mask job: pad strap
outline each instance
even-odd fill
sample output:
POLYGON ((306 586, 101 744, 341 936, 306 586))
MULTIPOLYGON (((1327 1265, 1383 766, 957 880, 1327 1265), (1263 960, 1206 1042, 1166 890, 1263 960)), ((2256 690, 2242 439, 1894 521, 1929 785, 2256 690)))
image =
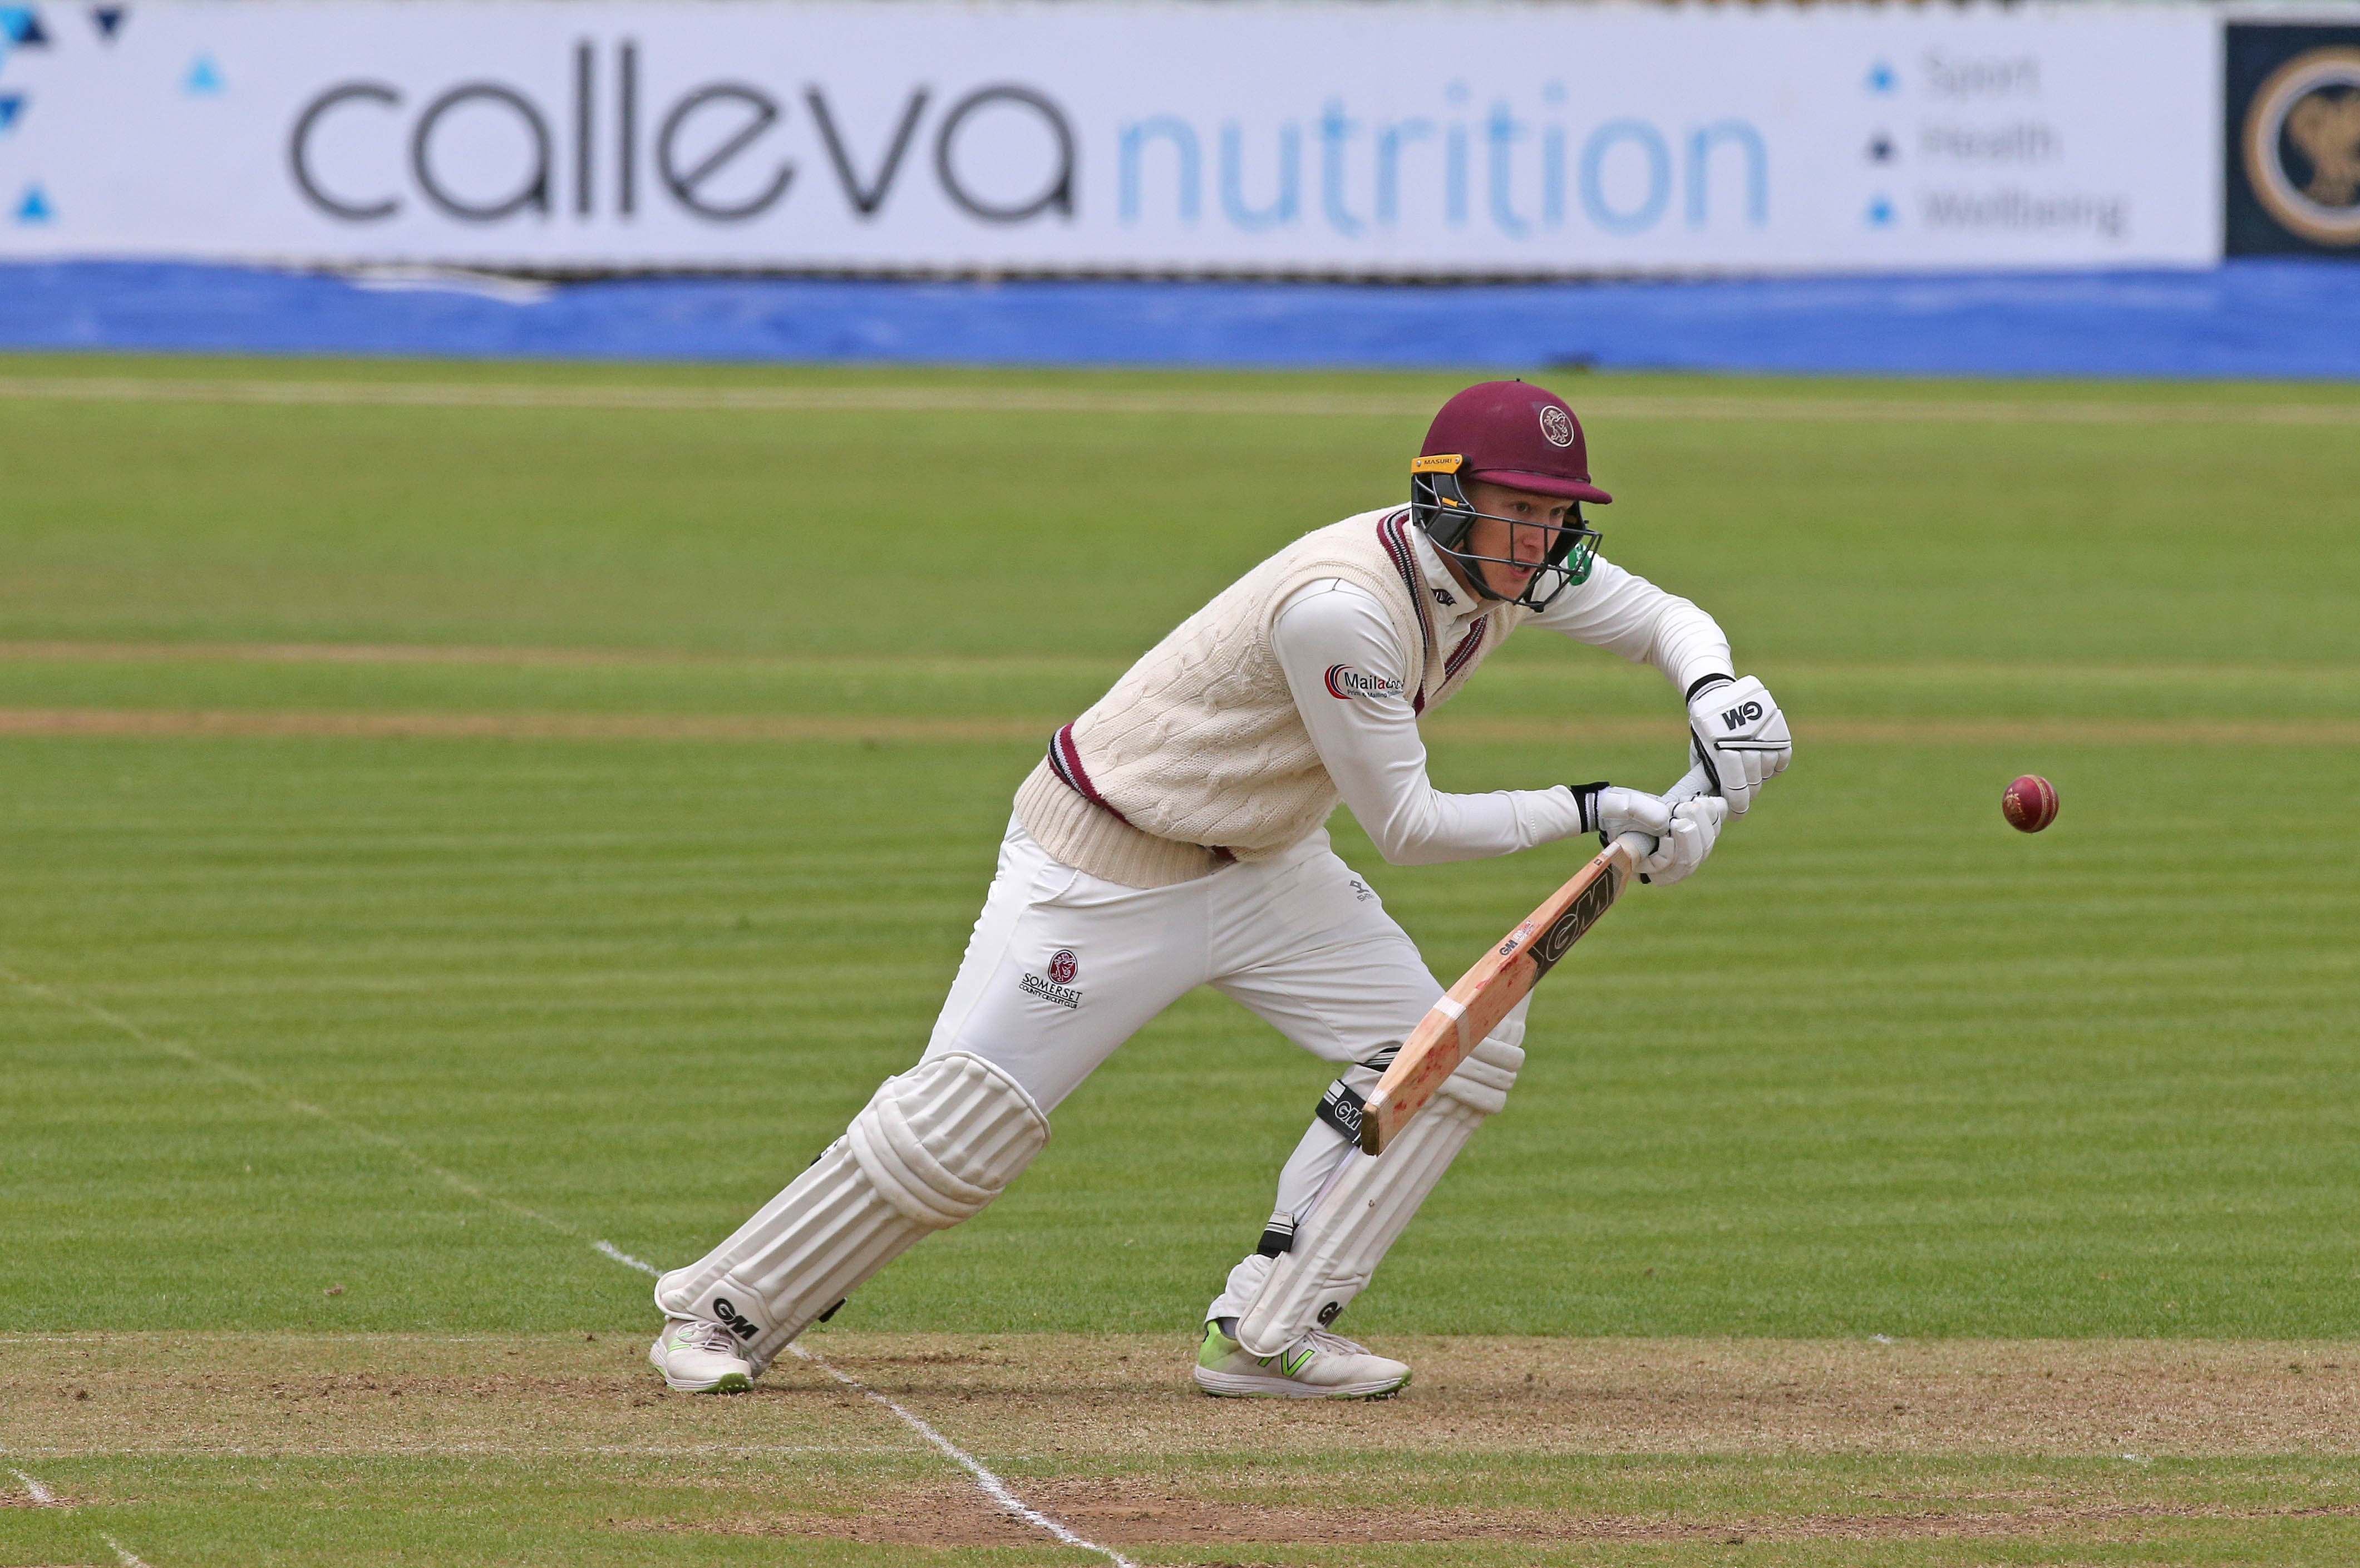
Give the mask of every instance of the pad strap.
POLYGON ((1370 1281, 1373 1271, 1476 1127, 1502 1107, 1525 1054, 1520 1047, 1491 1037, 1479 1043, 1381 1158, 1353 1149, 1321 1199, 1295 1229, 1291 1248, 1276 1256, 1260 1291, 1240 1323, 1238 1339, 1254 1356, 1281 1355, 1313 1327, 1328 1325, 1370 1281))

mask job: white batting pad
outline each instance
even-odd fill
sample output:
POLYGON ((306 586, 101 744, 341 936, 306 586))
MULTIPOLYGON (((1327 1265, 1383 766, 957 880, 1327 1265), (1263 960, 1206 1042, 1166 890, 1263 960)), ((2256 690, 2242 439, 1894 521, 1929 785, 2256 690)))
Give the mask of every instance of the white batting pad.
POLYGON ((842 1136, 814 1163, 702 1261, 662 1276, 654 1290, 656 1304, 670 1316, 716 1320, 737 1334, 759 1372, 801 1332, 927 1233, 951 1226, 980 1211, 1028 1166, 1048 1139, 1049 1124, 1030 1095, 1001 1068, 967 1052, 951 1052, 887 1080, 842 1136))
POLYGON ((1326 1325, 1371 1281, 1374 1269, 1481 1121, 1502 1109, 1525 1054, 1520 1047, 1492 1038, 1480 1042, 1380 1158, 1356 1150, 1294 1235, 1292 1249, 1279 1256, 1238 1329, 1239 1341, 1253 1356, 1279 1355, 1316 1325, 1326 1325))

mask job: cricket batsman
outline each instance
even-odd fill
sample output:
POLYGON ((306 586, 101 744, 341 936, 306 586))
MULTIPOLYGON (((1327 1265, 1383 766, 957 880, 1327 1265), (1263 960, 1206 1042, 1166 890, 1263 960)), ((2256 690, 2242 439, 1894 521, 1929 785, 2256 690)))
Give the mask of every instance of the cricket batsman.
POLYGON ((1334 854, 1323 824, 1340 800, 1395 866, 1497 856, 1583 833, 1648 835, 1656 846, 1637 868, 1657 886, 1685 879, 1791 755, 1787 722, 1758 679, 1737 677, 1728 638, 1709 614, 1601 559, 1580 507, 1612 499, 1590 480, 1583 431, 1568 405, 1540 387, 1514 380, 1470 387, 1442 406, 1412 464, 1409 505, 1360 513, 1303 536, 1252 570, 1155 645, 1092 707, 1061 729, 1017 793, 993 883, 922 1060, 884 1084, 821 1157, 711 1253, 660 1279, 654 1300, 668 1320, 650 1356, 675 1391, 742 1390, 801 1333, 921 1237, 973 1216, 1008 1187, 1046 1143, 1050 1113, 1125 1040, 1193 986, 1212 985, 1339 1071, 1284 1169, 1261 1236, 1207 1305, 1196 1381, 1213 1396, 1353 1399, 1395 1394, 1412 1369, 1328 1332, 1480 1123, 1503 1106, 1524 1057, 1524 1006, 1509 1013, 1378 1158, 1358 1148, 1360 1108, 1396 1051, 1444 990, 1375 893, 1334 854), (1688 708, 1692 757, 1712 793, 1680 801, 1604 782, 1459 796, 1430 785, 1418 726, 1513 632, 1528 623, 1658 669, 1688 708))

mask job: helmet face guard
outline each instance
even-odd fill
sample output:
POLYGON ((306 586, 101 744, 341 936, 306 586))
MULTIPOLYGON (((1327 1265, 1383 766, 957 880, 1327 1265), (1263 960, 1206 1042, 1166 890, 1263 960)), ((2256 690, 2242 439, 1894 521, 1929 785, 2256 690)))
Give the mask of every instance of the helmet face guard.
POLYGON ((1568 527, 1538 523, 1479 512, 1466 495, 1460 476, 1466 460, 1459 454, 1420 456, 1412 463, 1412 519, 1439 551, 1460 566, 1470 586, 1484 599, 1541 610, 1567 589, 1589 580, 1601 535, 1585 523, 1579 501, 1568 501, 1568 527), (1488 517, 1515 528, 1539 528, 1552 537, 1540 564, 1477 553, 1464 547, 1475 520, 1488 517), (1485 563, 1534 571, 1522 592, 1510 597, 1491 590, 1481 569, 1485 563))

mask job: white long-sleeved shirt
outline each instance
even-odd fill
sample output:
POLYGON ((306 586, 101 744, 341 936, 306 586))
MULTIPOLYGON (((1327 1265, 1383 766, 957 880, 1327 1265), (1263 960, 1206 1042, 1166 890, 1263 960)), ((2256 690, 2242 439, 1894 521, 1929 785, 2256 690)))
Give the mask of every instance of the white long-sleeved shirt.
MULTIPOLYGON (((1320 759, 1356 819, 1392 865, 1428 864, 1501 855, 1581 832, 1579 810, 1568 788, 1451 795, 1433 789, 1411 699, 1423 650, 1404 648, 1382 605, 1362 588, 1332 578, 1307 585, 1290 595, 1273 619, 1272 645, 1320 759), (1340 664, 1376 679, 1345 682, 1341 696, 1328 673, 1340 664)), ((1681 691, 1706 675, 1734 671, 1729 643, 1718 625, 1701 608, 1601 559, 1585 583, 1567 589, 1528 622, 1657 669, 1681 691)), ((1454 647, 1488 604, 1460 587, 1424 534, 1411 530, 1439 643, 1454 647)))

